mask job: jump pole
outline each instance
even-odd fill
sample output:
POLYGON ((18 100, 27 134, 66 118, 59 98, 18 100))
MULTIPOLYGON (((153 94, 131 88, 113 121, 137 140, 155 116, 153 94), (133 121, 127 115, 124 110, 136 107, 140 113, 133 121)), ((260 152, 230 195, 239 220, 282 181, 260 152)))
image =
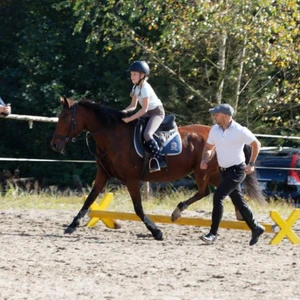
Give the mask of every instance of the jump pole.
MULTIPOLYGON (((125 212, 107 211, 106 209, 110 204, 113 198, 113 193, 106 193, 99 204, 95 203, 92 205, 88 215, 91 219, 86 226, 94 227, 100 219, 107 227, 116 229, 120 227, 114 220, 135 221, 141 222, 139 217, 135 213, 125 212)), ((277 211, 270 211, 270 217, 274 220, 275 224, 259 223, 265 227, 265 233, 275 233, 275 235, 269 244, 275 245, 279 244, 286 236, 292 244, 300 244, 300 239, 292 229, 293 224, 300 218, 300 209, 295 209, 286 220, 283 220, 277 211)), ((153 222, 160 223, 182 225, 189 226, 210 227, 211 223, 211 219, 205 219, 193 217, 182 217, 178 220, 172 223, 170 216, 153 214, 146 214, 153 222)), ((250 230, 244 221, 237 221, 223 220, 220 224, 220 228, 239 230, 250 230)))
MULTIPOLYGON (((210 227, 211 223, 211 219, 205 219, 193 217, 182 217, 178 220, 172 223, 170 216, 164 215, 150 214, 146 214, 153 222, 160 223, 173 224, 189 226, 210 227)), ((104 219, 118 220, 135 221, 141 221, 139 217, 135 213, 125 212, 108 211, 100 210, 90 210, 89 217, 93 218, 104 219)), ((220 224, 220 228, 240 230, 250 230, 244 221, 235 221, 223 220, 220 224)), ((266 228, 265 232, 273 233, 273 225, 264 223, 260 223, 266 228)))

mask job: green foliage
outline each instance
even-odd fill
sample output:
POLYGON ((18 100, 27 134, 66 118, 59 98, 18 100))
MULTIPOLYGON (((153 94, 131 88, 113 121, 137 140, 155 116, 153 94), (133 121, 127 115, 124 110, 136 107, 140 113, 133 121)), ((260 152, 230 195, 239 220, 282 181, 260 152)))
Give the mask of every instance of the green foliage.
MULTIPOLYGON (((60 110, 58 95, 63 94, 76 97, 88 97, 120 109, 128 105, 131 82, 126 70, 133 60, 142 59, 149 61, 151 69, 150 82, 164 103, 167 112, 176 114, 179 125, 198 123, 210 124, 209 108, 217 102, 230 102, 238 112, 236 119, 257 133, 266 133, 290 135, 298 135, 300 127, 299 118, 299 102, 300 12, 299 2, 283 0, 226 1, 186 0, 172 1, 168 0, 138 1, 63 0, 28 1, 5 0, 0 2, 0 81, 0 95, 6 102, 10 102, 14 113, 44 116, 56 116, 60 110)), ((0 151, 2 157, 59 158, 49 147, 55 124, 35 124, 30 131, 26 123, 0 119, 1 140, 0 151)), ((95 171, 94 167, 60 166, 62 185, 69 184, 73 175, 78 174, 84 182, 90 183, 95 171)), ((32 172, 37 176, 50 175, 49 181, 55 182, 55 168, 48 165, 40 167, 21 163, 23 176, 31 176, 32 172)), ((82 140, 69 150, 68 159, 91 159, 82 140)), ((275 143, 291 145, 291 141, 276 141, 275 143)), ((12 169, 20 166, 13 163, 8 165, 12 169)), ((274 141, 266 140, 265 145, 274 141)))
MULTIPOLYGON (((0 196, 0 209, 32 209, 36 210, 38 209, 73 210, 77 211, 82 205, 89 191, 87 188, 85 195, 73 193, 71 190, 63 193, 57 193, 56 191, 52 194, 42 192, 38 193, 34 192, 29 194, 24 191, 11 188, 7 194, 3 197, 0 196)), ((166 212, 170 213, 182 199, 185 199, 193 195, 193 191, 181 191, 170 194, 171 193, 162 193, 160 197, 152 196, 148 199, 143 201, 143 206, 146 213, 151 213, 166 214, 166 212)), ((276 210, 282 215, 288 215, 296 208, 285 201, 276 200, 278 201, 272 201, 266 206, 262 206, 255 202, 251 202, 250 205, 256 213, 268 215, 271 210, 276 210)), ((134 212, 133 205, 129 195, 128 191, 123 188, 120 188, 114 191, 114 198, 109 207, 109 210, 116 211, 129 211, 134 212)), ((200 201, 195 203, 187 209, 191 211, 211 211, 212 207, 212 197, 208 196, 200 201)), ((235 213, 233 204, 229 199, 225 199, 224 208, 226 212, 235 213)), ((96 201, 99 203, 105 194, 100 194, 96 201)))
MULTIPOLYGON (((132 48, 132 59, 141 58, 151 61, 154 75, 164 80, 164 92, 160 95, 170 99, 170 110, 180 112, 184 108, 186 118, 198 122, 208 121, 201 113, 216 102, 230 102, 241 114, 241 121, 246 119, 247 125, 255 129, 264 125, 265 131, 280 133, 286 125, 295 133, 299 126, 297 115, 299 72, 297 68, 299 60, 299 3, 292 1, 252 1, 245 5, 245 1, 167 1, 157 0, 155 1, 127 1, 121 2, 109 1, 104 3, 100 1, 66 1, 71 4, 78 19, 76 31, 81 32, 85 23, 92 27, 86 39, 89 45, 103 42, 103 55, 121 49, 132 48), (224 67, 221 67, 221 49, 224 48, 224 67), (169 79, 171 84, 165 87, 169 79), (291 106, 286 110, 287 102, 291 106), (281 116, 284 109, 285 116, 281 116)), ((180 119, 188 123, 183 116, 179 115, 180 119)))

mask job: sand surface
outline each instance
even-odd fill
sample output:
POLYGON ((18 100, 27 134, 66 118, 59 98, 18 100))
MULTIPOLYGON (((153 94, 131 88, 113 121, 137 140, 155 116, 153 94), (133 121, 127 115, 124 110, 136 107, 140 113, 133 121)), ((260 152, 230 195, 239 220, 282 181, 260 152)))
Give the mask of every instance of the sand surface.
MULTIPOLYGON (((94 229, 82 226, 73 235, 64 235, 63 230, 72 220, 77 211, 29 210, 1 210, 0 215, 1 219, 0 226, 0 299, 56 299, 154 299, 180 299, 265 300, 300 299, 300 245, 293 245, 286 239, 278 246, 268 245, 274 234, 264 234, 257 245, 249 247, 250 231, 220 229, 217 244, 204 246, 199 237, 209 229, 199 227, 158 224, 164 233, 165 241, 155 241, 141 222, 118 221, 122 228, 117 230, 108 229, 100 221, 94 229)), ((293 228, 300 237, 300 224, 299 219, 293 228)), ((258 216, 261 222, 272 223, 269 218, 258 216)), ((208 213, 204 215, 198 217, 209 217, 208 213)), ((189 211, 183 215, 188 216, 189 211)))

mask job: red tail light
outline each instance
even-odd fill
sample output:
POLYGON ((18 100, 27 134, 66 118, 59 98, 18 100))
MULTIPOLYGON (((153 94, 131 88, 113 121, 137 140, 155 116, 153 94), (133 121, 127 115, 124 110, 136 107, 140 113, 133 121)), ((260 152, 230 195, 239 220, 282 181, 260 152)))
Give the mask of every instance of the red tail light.
POLYGON ((300 159, 300 155, 298 152, 297 154, 293 154, 292 157, 291 163, 289 167, 293 169, 289 171, 290 175, 298 182, 300 182, 300 176, 297 169, 297 164, 299 157, 300 159))

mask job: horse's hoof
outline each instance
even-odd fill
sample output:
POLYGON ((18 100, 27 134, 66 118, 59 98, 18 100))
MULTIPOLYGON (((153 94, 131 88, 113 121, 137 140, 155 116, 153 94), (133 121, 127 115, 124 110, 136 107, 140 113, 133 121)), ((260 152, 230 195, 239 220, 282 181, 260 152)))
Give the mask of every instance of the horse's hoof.
POLYGON ((120 224, 115 221, 114 222, 114 228, 112 229, 118 229, 122 228, 121 224, 120 224))
POLYGON ((71 234, 77 229, 72 227, 71 227, 67 227, 64 232, 64 234, 71 234))
POLYGON ((159 230, 153 235, 156 241, 157 240, 161 241, 165 238, 163 238, 163 234, 162 231, 159 230))
POLYGON ((171 221, 174 222, 178 220, 179 218, 180 220, 181 215, 181 211, 177 206, 176 208, 173 212, 171 216, 171 221))

